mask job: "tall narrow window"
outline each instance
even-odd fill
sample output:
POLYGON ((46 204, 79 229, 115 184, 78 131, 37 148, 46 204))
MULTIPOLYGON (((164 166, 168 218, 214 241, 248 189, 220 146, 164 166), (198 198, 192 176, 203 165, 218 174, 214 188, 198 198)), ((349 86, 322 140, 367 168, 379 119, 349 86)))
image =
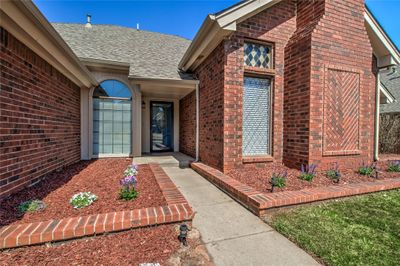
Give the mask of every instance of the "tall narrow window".
POLYGON ((95 90, 93 94, 93 155, 113 155, 128 156, 131 152, 132 120, 131 118, 132 108, 132 98, 130 89, 122 83, 116 80, 106 80, 99 85, 95 90))
POLYGON ((249 156, 270 155, 270 124, 271 116, 270 118, 271 102, 271 83, 270 79, 265 79, 249 77, 245 77, 244 80, 243 107, 243 143, 242 150, 243 156, 249 156))

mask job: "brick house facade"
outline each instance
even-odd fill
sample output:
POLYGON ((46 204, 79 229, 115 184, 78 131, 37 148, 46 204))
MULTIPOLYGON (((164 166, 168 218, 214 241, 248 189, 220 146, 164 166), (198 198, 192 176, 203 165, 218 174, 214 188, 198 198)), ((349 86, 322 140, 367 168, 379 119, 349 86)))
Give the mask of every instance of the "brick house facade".
MULTIPOLYGON (((302 164, 316 163, 322 168, 329 167, 334 161, 348 168, 373 160, 375 96, 375 76, 373 72, 373 51, 364 22, 364 0, 346 0, 306 1, 284 0, 238 23, 234 32, 225 38, 205 60, 193 70, 200 82, 200 141, 199 150, 200 160, 225 172, 240 167, 266 166, 270 162, 281 162, 290 167, 298 167, 302 164), (268 77, 273 81, 272 90, 271 137, 272 151, 270 156, 246 157, 242 155, 243 120, 243 81, 245 76, 268 77), (243 46, 245 41, 272 44, 274 67, 271 71, 245 66, 243 58, 244 52, 243 46), (212 79, 218 75, 223 77, 212 79)), ((184 143, 192 136, 181 134, 181 150, 191 150, 184 143)), ((183 107, 180 111, 186 114, 192 111, 183 107)), ((182 102, 194 95, 189 95, 182 102)))
POLYGON ((364 5, 363 0, 246 0, 214 14, 208 15, 193 41, 175 36, 112 25, 92 25, 89 18, 86 24, 50 23, 31 1, 6 1, 0 5, 1 68, 0 95, 0 198, 36 182, 49 173, 78 161, 104 157, 131 157, 153 152, 179 151, 224 172, 243 167, 267 167, 272 161, 296 168, 303 164, 317 163, 321 169, 335 162, 348 167, 377 159, 377 109, 375 103, 380 90, 374 74, 381 68, 400 63, 400 53, 364 5), (263 68, 248 62, 250 48, 266 52, 263 68), (108 112, 107 120, 99 117, 101 112, 108 112), (256 83, 261 94, 254 94, 256 83), (122 95, 111 95, 117 91, 122 95), (117 97, 120 104, 113 102, 117 97))
POLYGON ((81 92, 86 88, 96 85, 96 83, 71 50, 57 34, 40 12, 31 2, 8 1, 1 3, 0 10, 0 87, 0 199, 25 187, 36 183, 49 173, 60 169, 81 160, 82 112, 81 92))
POLYGON ((0 195, 10 193, 22 187, 37 182, 43 175, 76 162, 80 161, 80 88, 7 31, 0 27, 1 45, 0 55, 1 59, 1 77, 0 81, 1 89, 0 94, 1 120, 0 174, 0 195))

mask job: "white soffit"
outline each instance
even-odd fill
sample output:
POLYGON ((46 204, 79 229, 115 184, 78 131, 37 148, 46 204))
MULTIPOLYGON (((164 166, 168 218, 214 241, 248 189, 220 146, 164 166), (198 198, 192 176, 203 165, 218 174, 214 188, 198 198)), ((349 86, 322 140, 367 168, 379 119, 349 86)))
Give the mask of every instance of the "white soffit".
MULTIPOLYGON (((380 49, 380 51, 373 51, 382 57, 385 57, 384 61, 387 62, 392 63, 392 62, 398 65, 400 64, 400 54, 395 45, 391 41, 389 37, 386 34, 372 15, 367 9, 364 15, 364 17, 367 25, 370 29, 373 34, 371 42, 374 47, 374 41, 378 41, 380 43, 376 45, 377 49, 380 49), (387 54, 382 54, 382 47, 387 54), (391 58, 386 57, 390 54, 391 58)), ((378 57, 378 64, 380 59, 378 57)), ((367 31, 368 33, 368 28, 367 31)))

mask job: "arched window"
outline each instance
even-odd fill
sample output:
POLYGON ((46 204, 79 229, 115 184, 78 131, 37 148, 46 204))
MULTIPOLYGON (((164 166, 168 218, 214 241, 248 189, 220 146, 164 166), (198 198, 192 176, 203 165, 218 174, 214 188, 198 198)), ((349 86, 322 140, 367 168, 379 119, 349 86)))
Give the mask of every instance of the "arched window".
POLYGON ((112 155, 129 156, 131 152, 132 122, 132 94, 129 88, 122 82, 115 80, 105 80, 94 90, 93 95, 93 155, 97 156, 100 155, 112 155))
POLYGON ((105 80, 94 90, 93 97, 98 98, 108 97, 111 98, 120 98, 131 99, 132 95, 130 90, 126 85, 119 81, 115 80, 105 80))

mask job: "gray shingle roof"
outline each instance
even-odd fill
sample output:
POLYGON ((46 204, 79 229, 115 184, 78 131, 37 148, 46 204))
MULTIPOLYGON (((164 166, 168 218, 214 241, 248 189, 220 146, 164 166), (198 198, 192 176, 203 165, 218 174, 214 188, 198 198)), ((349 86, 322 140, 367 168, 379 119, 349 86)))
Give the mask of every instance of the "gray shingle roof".
POLYGON ((397 66, 395 74, 391 71, 382 75, 381 76, 381 82, 384 86, 395 99, 396 100, 392 103, 386 104, 382 104, 380 107, 380 112, 383 113, 400 112, 400 66, 397 66))
POLYGON ((191 75, 185 73, 181 73, 178 69, 178 64, 190 43, 189 40, 176 36, 146 31, 138 30, 132 28, 110 25, 98 25, 94 24, 91 28, 85 28, 85 24, 52 23, 53 26, 76 54, 79 58, 86 58, 102 60, 108 60, 130 64, 130 75, 138 77, 170 79, 192 79, 191 75))

